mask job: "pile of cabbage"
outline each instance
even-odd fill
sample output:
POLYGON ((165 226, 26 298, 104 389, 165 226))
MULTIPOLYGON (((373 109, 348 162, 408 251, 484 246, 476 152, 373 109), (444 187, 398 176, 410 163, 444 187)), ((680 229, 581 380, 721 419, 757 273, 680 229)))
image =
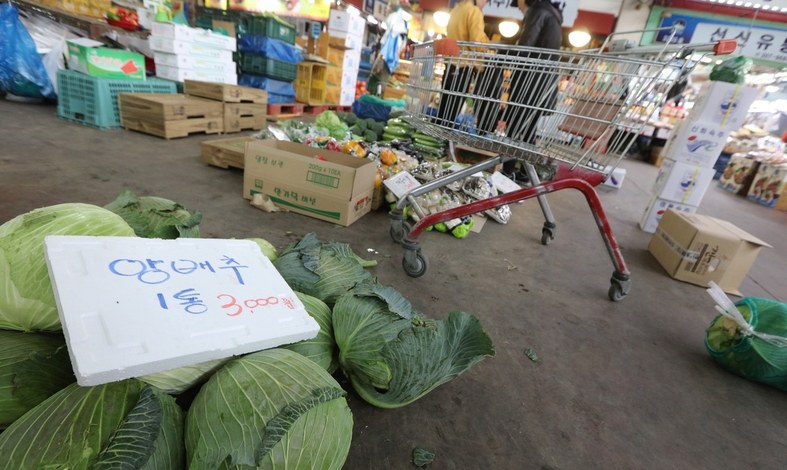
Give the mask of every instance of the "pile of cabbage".
POLYGON ((125 192, 105 207, 71 202, 32 210, 0 225, 0 430, 0 469, 68 468, 73 469, 340 469, 346 460, 351 443, 353 420, 344 391, 335 377, 346 377, 356 393, 370 404, 386 409, 408 405, 494 353, 493 344, 474 315, 456 311, 443 320, 431 319, 415 309, 405 297, 391 287, 380 285, 367 269, 377 263, 360 259, 347 244, 321 241, 310 233, 280 252, 264 239, 254 238, 321 327, 317 337, 294 344, 93 387, 81 387, 75 381, 45 261, 43 242, 47 235, 110 236, 162 238, 198 237, 201 215, 167 199, 125 192))

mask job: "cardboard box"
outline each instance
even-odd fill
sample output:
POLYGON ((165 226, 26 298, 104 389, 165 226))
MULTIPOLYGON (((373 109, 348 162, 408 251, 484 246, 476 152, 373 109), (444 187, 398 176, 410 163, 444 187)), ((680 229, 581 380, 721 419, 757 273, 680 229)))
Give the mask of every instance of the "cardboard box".
POLYGON ((68 68, 93 76, 105 78, 145 80, 145 60, 142 54, 104 47, 102 43, 86 38, 79 38, 67 40, 68 56, 68 68))
POLYGON ((720 128, 730 130, 737 130, 743 125, 750 107, 760 94, 760 89, 744 85, 715 81, 704 83, 689 115, 691 120, 706 122, 720 128))
POLYGON ((217 48, 190 42, 174 40, 163 37, 151 36, 148 39, 150 47, 153 51, 173 54, 186 55, 190 55, 213 58, 220 61, 233 61, 233 55, 232 51, 217 48))
POLYGON ((753 264, 761 248, 770 245, 726 221, 703 215, 688 214, 670 210, 665 214, 649 244, 649 250, 672 278, 706 287, 710 281, 716 282, 725 292, 741 296, 738 288, 753 264))
POLYGON ((715 174, 715 169, 682 163, 667 159, 663 162, 651 193, 660 198, 679 203, 698 207, 704 195, 711 183, 715 174))
POLYGON ((237 42, 235 38, 216 33, 212 31, 198 28, 192 28, 188 26, 171 23, 164 23, 154 22, 151 34, 154 37, 165 38, 170 41, 174 40, 179 41, 197 44, 208 47, 231 51, 237 51, 237 42))
POLYGON ((284 141, 265 140, 247 143, 245 156, 243 197, 250 200, 258 192, 269 196, 278 206, 297 213, 342 225, 348 226, 370 211, 377 165, 373 161, 352 157, 348 155, 284 141))
POLYGON ((328 22, 328 31, 331 36, 345 38, 348 36, 362 37, 364 33, 366 22, 360 15, 353 15, 346 11, 331 9, 328 22))
POLYGON ((747 193, 747 198, 762 205, 769 207, 774 207, 787 186, 787 165, 783 164, 778 164, 762 163, 753 179, 751 186, 747 193))
POLYGON ((745 155, 733 155, 724 171, 719 179, 720 186, 725 189, 736 194, 745 195, 747 194, 758 169, 760 163, 752 158, 749 158, 745 155))
POLYGON ((652 196, 640 220, 639 225, 644 232, 650 233, 654 233, 665 213, 670 209, 676 211, 692 214, 696 212, 697 207, 666 200, 656 196, 652 196))
POLYGON ((777 199, 775 204, 773 207, 774 209, 787 212, 787 187, 785 187, 785 188, 781 193, 781 194, 777 199))
POLYGON ((665 157, 680 162, 709 168, 713 167, 725 145, 730 131, 719 129, 718 125, 700 121, 684 121, 678 128, 674 129, 663 153, 665 157))

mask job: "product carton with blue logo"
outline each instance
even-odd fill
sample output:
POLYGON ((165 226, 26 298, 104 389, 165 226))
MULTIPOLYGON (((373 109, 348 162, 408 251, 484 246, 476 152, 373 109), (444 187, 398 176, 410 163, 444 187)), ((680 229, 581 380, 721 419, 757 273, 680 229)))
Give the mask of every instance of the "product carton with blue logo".
POLYGON ((709 168, 713 167, 725 145, 730 132, 729 130, 721 129, 719 125, 704 121, 685 121, 673 132, 665 147, 663 155, 668 158, 678 162, 709 168))
POLYGON ((693 206, 699 206, 704 195, 710 185, 715 173, 715 169, 688 164, 666 159, 660 168, 659 174, 650 193, 666 200, 693 206))
POLYGON ((715 81, 711 81, 703 85, 696 101, 688 116, 691 121, 702 121, 720 128, 728 130, 737 130, 743 125, 750 107, 757 98, 761 89, 744 85, 715 81))

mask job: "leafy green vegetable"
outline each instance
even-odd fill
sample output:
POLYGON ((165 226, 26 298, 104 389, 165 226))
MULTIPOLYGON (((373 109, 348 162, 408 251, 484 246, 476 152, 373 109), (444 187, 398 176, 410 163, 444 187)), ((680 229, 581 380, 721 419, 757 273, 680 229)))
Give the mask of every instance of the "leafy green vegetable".
POLYGON ((60 335, 37 333, 23 333, 0 329, 0 429, 5 428, 29 410, 75 380, 64 338, 60 335))
POLYGON ((124 191, 111 203, 105 206, 105 208, 121 216, 134 230, 137 236, 147 238, 175 239, 180 238, 199 238, 200 234, 198 226, 202 218, 201 213, 197 212, 191 213, 181 205, 173 201, 161 197, 149 196, 138 197, 132 191, 124 191))
POLYGON ((253 241, 259 245, 262 252, 270 261, 275 261, 278 256, 277 248, 265 239, 259 238, 249 238, 249 240, 253 241))
POLYGON ((312 360, 331 374, 338 368, 338 353, 334 339, 331 315, 331 310, 326 304, 317 298, 297 292, 295 293, 304 305, 308 314, 317 321, 320 327, 320 331, 315 338, 284 346, 281 348, 296 352, 312 360))
POLYGON ((61 329, 60 322, 44 254, 44 238, 49 235, 130 236, 134 236, 134 231, 121 217, 103 208, 88 204, 68 203, 40 208, 14 218, 0 226, 0 328, 24 331, 57 331, 61 329))
POLYGON ((137 378, 144 382, 170 394, 180 394, 200 383, 208 379, 212 374, 230 359, 219 359, 201 363, 146 375, 137 378))
POLYGON ((376 261, 368 261, 357 256, 347 244, 332 242, 321 242, 314 233, 309 233, 301 240, 287 247, 273 263, 281 275, 293 290, 318 298, 330 306, 334 303, 336 298, 345 293, 358 283, 371 278, 371 275, 363 268, 377 265, 376 261))
POLYGON ((349 127, 343 122, 342 122, 334 111, 325 111, 320 113, 315 120, 315 125, 327 129, 330 136, 338 140, 347 140, 349 133, 349 127))
POLYGON ((412 453, 413 464, 418 467, 423 467, 432 463, 435 457, 435 453, 423 448, 415 448, 412 453))
POLYGON ((351 381, 353 387, 365 401, 382 408, 397 408, 413 402, 438 386, 451 380, 485 357, 494 356, 494 349, 490 339, 483 330, 477 318, 464 312, 453 312, 444 320, 428 320, 416 311, 402 295, 392 288, 369 282, 355 288, 338 299, 333 309, 333 322, 335 338, 339 349, 340 366, 351 381))
POLYGON ((329 374, 312 361, 294 352, 282 349, 272 349, 258 352, 231 361, 210 378, 195 398, 186 417, 186 445, 189 470, 239 469, 340 469, 347 457, 352 436, 352 415, 344 397, 345 393, 329 374))
POLYGON ((41 469, 96 470, 126 468, 146 470, 183 468, 184 450, 183 443, 183 414, 173 398, 137 380, 128 380, 94 387, 81 387, 73 383, 41 403, 17 420, 0 435, 0 453, 3 457, 3 468, 18 470, 41 469))

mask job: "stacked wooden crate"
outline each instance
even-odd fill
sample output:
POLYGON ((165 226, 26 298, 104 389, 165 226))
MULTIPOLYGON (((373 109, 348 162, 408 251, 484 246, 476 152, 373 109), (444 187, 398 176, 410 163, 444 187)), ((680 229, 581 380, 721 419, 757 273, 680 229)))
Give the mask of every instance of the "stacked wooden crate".
POLYGON ((209 100, 179 94, 131 93, 120 93, 119 98, 119 108, 122 126, 127 129, 138 131, 169 139, 179 137, 185 137, 193 133, 203 132, 207 134, 220 133, 224 128, 224 111, 221 103, 209 100))
POLYGON ((265 127, 267 115, 267 92, 256 88, 205 82, 186 80, 184 84, 184 91, 187 95, 210 99, 221 103, 223 108, 224 133, 239 132, 243 130, 258 130, 265 127))

